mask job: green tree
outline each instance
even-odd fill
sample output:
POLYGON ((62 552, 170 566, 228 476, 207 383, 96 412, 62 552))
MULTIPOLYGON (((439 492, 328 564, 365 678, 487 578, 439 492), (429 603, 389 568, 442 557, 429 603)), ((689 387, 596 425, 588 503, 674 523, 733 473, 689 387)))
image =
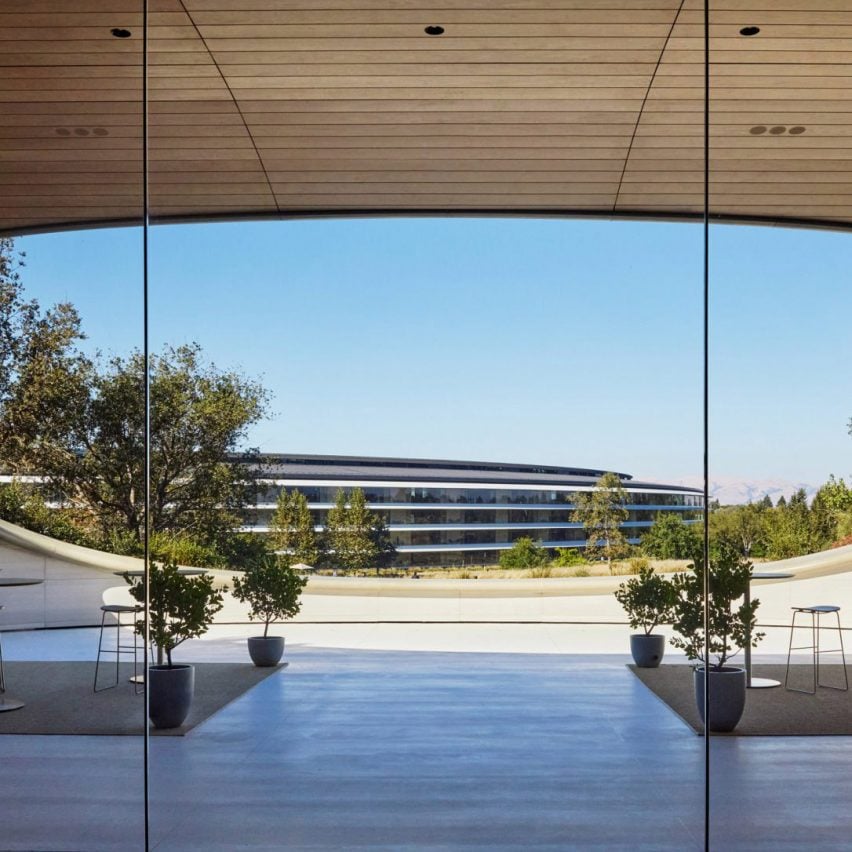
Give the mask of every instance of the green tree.
POLYGON ((647 564, 640 568, 637 576, 620 585, 613 595, 626 611, 631 628, 636 630, 641 628, 646 635, 650 635, 656 626, 671 622, 673 617, 673 607, 677 596, 672 583, 654 572, 647 564))
POLYGON ((556 548, 556 554, 553 559, 553 565, 560 567, 565 567, 582 566, 588 564, 579 548, 573 547, 564 547, 562 548, 556 548))
POLYGON ((832 512, 841 513, 852 511, 852 490, 846 484, 843 478, 838 479, 832 474, 829 479, 815 494, 814 503, 818 502, 824 505, 826 509, 832 512))
POLYGON ((77 344, 84 338, 78 313, 69 303, 60 303, 44 311, 37 301, 25 299, 20 273, 25 257, 16 251, 12 239, 0 238, 0 468, 7 472, 31 473, 41 471, 43 456, 55 442, 65 436, 86 398, 92 363, 78 351, 77 344))
POLYGON ((684 650, 689 660, 698 660, 715 669, 721 669, 737 650, 744 647, 750 634, 752 646, 756 646, 764 634, 754 631, 759 600, 753 599, 749 605, 737 602, 743 597, 750 577, 752 564, 733 548, 721 546, 711 559, 709 582, 709 599, 707 603, 707 646, 711 658, 705 659, 705 630, 704 591, 705 566, 702 554, 696 557, 693 570, 674 575, 671 581, 675 594, 673 609, 673 625, 676 635, 670 639, 674 646, 684 650))
POLYGON ((362 571, 372 566, 378 568, 392 561, 396 553, 383 519, 368 509, 366 498, 362 489, 356 488, 350 492, 348 499, 344 491, 338 491, 334 507, 329 510, 325 528, 326 558, 331 565, 354 571, 362 571))
POLYGON ((818 528, 827 544, 832 544, 839 540, 845 540, 852 532, 852 491, 842 478, 836 479, 832 474, 829 479, 817 492, 811 505, 814 526, 818 528))
POLYGON ((766 513, 766 556, 772 559, 782 559, 820 551, 827 543, 825 530, 820 528, 806 503, 796 499, 787 504, 780 501, 772 511, 766 513))
POLYGON ((291 563, 304 563, 313 567, 318 563, 320 555, 319 541, 306 496, 297 489, 291 491, 283 490, 279 496, 276 509, 270 521, 271 541, 273 547, 287 554, 291 563))
POLYGON ((673 512, 658 512, 655 517, 654 523, 641 539, 643 551, 650 556, 662 559, 690 559, 696 554, 696 548, 701 546, 700 526, 686 524, 681 517, 673 512))
POLYGON ((371 536, 376 553, 374 561, 377 573, 383 568, 390 567, 395 560, 397 551, 392 541, 391 535, 383 516, 375 512, 373 514, 373 522, 371 530, 371 536))
POLYGON ((341 564, 344 555, 347 551, 346 533, 347 515, 346 493, 341 489, 337 491, 334 506, 328 510, 323 534, 324 548, 324 561, 335 567, 341 564))
POLYGON ((62 507, 57 508, 46 506, 43 492, 35 486, 14 481, 0 485, 0 519, 21 526, 34 532, 83 546, 94 547, 96 544, 75 521, 73 513, 62 507))
MULTIPOLYGON (((235 372, 224 372, 205 362, 197 345, 166 348, 161 355, 151 355, 151 436, 150 523, 152 532, 188 536, 203 545, 218 548, 240 524, 240 513, 254 497, 251 467, 230 458, 249 428, 266 413, 267 393, 256 383, 235 372)), ((94 374, 70 430, 40 447, 36 454, 37 468, 70 503, 84 511, 103 539, 116 541, 132 552, 141 546, 144 529, 144 489, 145 481, 143 384, 145 367, 142 355, 137 352, 126 358, 114 357, 105 370, 94 374)))
POLYGON ((575 507, 571 515, 571 520, 583 524, 587 539, 585 550, 588 557, 600 557, 606 560, 612 574, 612 562, 627 555, 630 546, 621 530, 621 525, 628 520, 629 514, 625 506, 627 495, 616 473, 605 473, 598 481, 594 490, 590 492, 578 492, 574 499, 575 507))
POLYGON ((715 545, 729 546, 747 558, 753 555, 760 555, 765 551, 766 545, 767 515, 775 510, 764 510, 760 504, 747 504, 722 507, 710 513, 709 520, 711 542, 715 545))
MULTIPOLYGON (((169 667, 173 667, 172 654, 174 649, 188 639, 196 638, 204 634, 212 623, 215 615, 223 606, 223 592, 228 589, 215 590, 213 575, 186 576, 180 573, 177 564, 167 562, 159 566, 152 562, 149 581, 149 620, 151 640, 157 649, 158 664, 162 665, 164 654, 169 667)), ((141 605, 145 603, 145 591, 143 581, 125 574, 124 578, 130 585, 129 593, 141 605)), ((145 621, 141 619, 136 622, 136 631, 144 636, 145 621)))
POLYGON ((308 579, 299 576, 296 572, 285 560, 270 555, 250 566, 242 576, 236 575, 234 579, 234 596, 239 600, 250 605, 249 620, 264 622, 264 637, 268 636, 268 630, 270 623, 294 617, 300 611, 301 605, 300 597, 308 579))
POLYGON ((376 544, 373 537, 374 515, 368 508, 363 490, 359 488, 355 488, 350 492, 346 517, 346 548, 343 560, 344 565, 352 570, 359 571, 365 570, 372 566, 378 555, 376 544))
POLYGON ((548 564, 549 558, 547 551, 538 545, 530 537, 521 537, 515 541, 511 548, 501 552, 499 562, 502 569, 527 569, 541 567, 548 564))

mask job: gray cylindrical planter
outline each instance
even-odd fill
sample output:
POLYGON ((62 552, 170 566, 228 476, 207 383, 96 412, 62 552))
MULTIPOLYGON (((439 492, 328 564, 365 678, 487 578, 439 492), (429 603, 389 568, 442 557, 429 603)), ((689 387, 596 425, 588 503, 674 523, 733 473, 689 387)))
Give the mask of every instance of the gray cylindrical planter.
POLYGON ((149 667, 146 683, 149 690, 149 717, 154 727, 160 729, 179 727, 185 720, 190 710, 194 689, 194 667, 189 665, 178 665, 172 667, 155 665, 149 667))
POLYGON ((252 637, 247 640, 249 653, 252 660, 257 667, 269 667, 276 666, 283 657, 285 641, 284 637, 276 636, 269 636, 267 637, 252 637))
MULTIPOLYGON (((706 728, 711 732, 723 733, 732 731, 739 722, 744 711, 746 699, 746 673, 744 668, 725 666, 721 670, 709 669, 709 723, 706 728)), ((696 700, 700 717, 704 723, 705 686, 704 667, 697 667, 694 671, 694 681, 696 700)))
POLYGON ((630 638, 630 649, 635 663, 638 667, 649 668, 655 668, 660 665, 665 651, 665 636, 656 634, 632 634, 630 638))

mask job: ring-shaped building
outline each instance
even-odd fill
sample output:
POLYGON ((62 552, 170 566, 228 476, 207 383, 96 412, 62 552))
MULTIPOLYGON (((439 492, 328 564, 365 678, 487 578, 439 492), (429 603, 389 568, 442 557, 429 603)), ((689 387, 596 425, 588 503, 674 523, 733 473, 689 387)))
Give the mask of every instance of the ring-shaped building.
MULTIPOLYGON (((327 514, 341 490, 348 496, 356 487, 363 491, 370 509, 383 517, 397 551, 396 564, 403 567, 497 563, 501 551, 508 549, 520 538, 527 537, 552 552, 557 548, 583 548, 587 542, 583 524, 572 519, 576 493, 592 491, 605 470, 561 466, 449 460, 309 455, 269 455, 260 457, 260 496, 247 530, 266 534, 281 491, 297 490, 306 496, 319 533, 324 529, 327 514)), ((703 504, 702 492, 694 488, 636 480, 626 473, 617 473, 626 496, 624 507, 629 514, 621 529, 629 543, 638 544, 659 513, 675 513, 686 522, 699 522, 703 504)))

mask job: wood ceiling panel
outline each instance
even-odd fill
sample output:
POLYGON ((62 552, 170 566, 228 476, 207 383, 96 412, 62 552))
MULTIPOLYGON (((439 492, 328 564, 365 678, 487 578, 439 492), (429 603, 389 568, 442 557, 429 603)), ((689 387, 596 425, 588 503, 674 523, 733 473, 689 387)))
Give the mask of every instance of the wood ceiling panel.
MULTIPOLYGON (((273 0, 150 0, 150 194, 153 219, 378 210, 526 210, 669 215, 698 214, 703 200, 703 0, 273 0), (423 28, 437 23, 446 29, 440 37, 427 36, 423 28)), ((137 0, 0 0, 0 230, 102 220, 134 220, 141 216, 141 3, 137 0), (131 38, 112 38, 112 27, 127 27, 131 38)), ((718 214, 852 223, 852 6, 845 0, 713 0, 711 22, 711 209, 718 214), (738 32, 745 25, 760 26, 760 34, 747 39, 738 32)))

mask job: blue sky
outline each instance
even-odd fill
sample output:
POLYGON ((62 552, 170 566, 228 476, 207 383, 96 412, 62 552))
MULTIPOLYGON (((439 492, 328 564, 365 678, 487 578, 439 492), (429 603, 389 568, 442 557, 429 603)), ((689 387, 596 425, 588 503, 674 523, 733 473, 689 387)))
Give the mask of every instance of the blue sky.
MULTIPOLYGON (((701 229, 696 225, 573 220, 459 219, 371 219, 189 225, 151 229, 151 309, 153 345, 198 341, 212 361, 259 377, 272 392, 274 417, 253 430, 251 442, 268 451, 427 456, 572 464, 615 469, 654 479, 677 479, 701 472, 701 229)), ((852 412, 849 266, 852 235, 787 229, 717 226, 712 229, 712 369, 711 462, 715 476, 820 483, 831 473, 849 475, 852 447, 845 425, 852 412)), ((102 230, 29 237, 19 241, 28 254, 24 283, 44 303, 67 299, 78 305, 93 348, 122 353, 141 342, 140 239, 138 230, 102 230)))

